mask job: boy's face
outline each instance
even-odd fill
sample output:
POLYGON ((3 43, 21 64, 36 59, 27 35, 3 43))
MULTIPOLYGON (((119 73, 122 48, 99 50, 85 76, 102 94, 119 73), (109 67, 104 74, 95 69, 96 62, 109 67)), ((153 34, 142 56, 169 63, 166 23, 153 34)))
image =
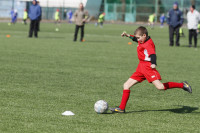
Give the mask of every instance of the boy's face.
POLYGON ((135 36, 136 37, 138 42, 143 43, 145 42, 147 36, 146 35, 146 34, 141 35, 137 33, 135 36))

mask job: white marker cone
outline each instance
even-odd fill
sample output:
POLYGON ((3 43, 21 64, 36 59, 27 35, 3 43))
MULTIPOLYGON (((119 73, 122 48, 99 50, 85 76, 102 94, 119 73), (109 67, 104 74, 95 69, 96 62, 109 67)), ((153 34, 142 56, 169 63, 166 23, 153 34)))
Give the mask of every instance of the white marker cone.
POLYGON ((76 115, 72 112, 70 111, 66 111, 61 114, 63 115, 69 116, 72 115, 76 115))

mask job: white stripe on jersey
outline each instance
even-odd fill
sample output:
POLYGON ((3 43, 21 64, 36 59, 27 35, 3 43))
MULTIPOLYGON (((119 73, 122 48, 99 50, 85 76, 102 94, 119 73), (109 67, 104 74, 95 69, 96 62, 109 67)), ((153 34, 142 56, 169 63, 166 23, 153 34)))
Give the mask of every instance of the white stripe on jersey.
POLYGON ((146 49, 144 49, 144 51, 145 59, 143 60, 147 61, 151 61, 151 57, 150 59, 148 53, 146 49))

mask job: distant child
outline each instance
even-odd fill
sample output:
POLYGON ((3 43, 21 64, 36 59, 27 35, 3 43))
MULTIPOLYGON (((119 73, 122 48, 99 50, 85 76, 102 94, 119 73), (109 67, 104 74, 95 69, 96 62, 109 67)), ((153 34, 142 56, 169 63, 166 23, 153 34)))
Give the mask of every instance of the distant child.
POLYGON ((198 28, 197 32, 199 35, 200 31, 200 24, 198 24, 198 28))
POLYGON ((55 24, 60 23, 60 18, 59 9, 57 9, 55 13, 55 24))
POLYGON ((185 37, 185 35, 183 31, 183 29, 184 28, 180 27, 179 32, 179 36, 181 37, 185 37))
POLYGON ((148 21, 148 25, 152 28, 154 28, 154 23, 156 14, 155 13, 151 15, 150 14, 148 21))
POLYGON ((27 25, 25 24, 27 24, 26 20, 27 22, 28 14, 26 9, 24 9, 23 20, 23 24, 27 25))
POLYGON ((105 13, 104 13, 100 14, 100 15, 98 19, 98 22, 95 24, 96 26, 101 25, 99 26, 103 27, 104 17, 105 17, 105 13))
POLYGON ((63 19, 66 20, 67 18, 67 10, 65 9, 63 13, 63 19))
POLYGON ((11 22, 12 24, 12 20, 14 15, 14 9, 12 8, 10 12, 11 18, 11 22))
POLYGON ((156 56, 155 47, 154 43, 148 34, 148 32, 146 28, 142 26, 141 26, 137 28, 134 34, 135 35, 130 35, 124 32, 120 35, 123 37, 125 36, 128 37, 134 41, 138 43, 137 50, 137 51, 139 62, 138 66, 136 70, 132 75, 124 84, 123 89, 123 93, 121 103, 119 107, 111 108, 109 109, 113 112, 121 113, 125 113, 125 108, 129 98, 130 92, 130 88, 136 84, 141 82, 147 79, 149 83, 151 83, 159 90, 165 90, 173 88, 180 88, 190 93, 192 93, 192 89, 190 85, 185 81, 181 83, 173 82, 161 83, 161 77, 159 73, 156 69, 156 56))
POLYGON ((164 12, 160 17, 160 24, 161 22, 160 27, 163 28, 165 20, 165 17, 164 12))
POLYGON ((17 21, 18 14, 17 10, 14 10, 14 13, 12 18, 12 22, 10 23, 15 24, 17 21))
POLYGON ((68 22, 68 23, 72 23, 73 12, 70 10, 67 12, 68 22))

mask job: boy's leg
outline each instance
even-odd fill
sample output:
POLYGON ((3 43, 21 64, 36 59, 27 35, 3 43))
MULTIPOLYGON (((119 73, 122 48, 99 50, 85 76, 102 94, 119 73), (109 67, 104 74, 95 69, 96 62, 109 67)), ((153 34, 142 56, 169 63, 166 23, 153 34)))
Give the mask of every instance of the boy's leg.
POLYGON ((123 93, 121 103, 119 107, 120 109, 124 110, 126 106, 126 104, 128 101, 130 93, 130 88, 134 85, 138 83, 138 81, 131 78, 130 78, 124 83, 123 88, 123 93))
POLYGON ((138 83, 138 81, 131 78, 129 78, 124 84, 123 89, 124 87, 123 92, 122 98, 120 106, 115 108, 111 108, 111 111, 114 112, 124 113, 125 112, 125 108, 129 98, 130 94, 130 88, 134 85, 138 83))
POLYGON ((180 88, 184 90, 190 92, 188 93, 192 93, 192 89, 190 85, 185 81, 183 83, 171 82, 161 83, 160 80, 156 80, 152 82, 154 84, 157 89, 161 90, 165 90, 175 88, 180 88))

